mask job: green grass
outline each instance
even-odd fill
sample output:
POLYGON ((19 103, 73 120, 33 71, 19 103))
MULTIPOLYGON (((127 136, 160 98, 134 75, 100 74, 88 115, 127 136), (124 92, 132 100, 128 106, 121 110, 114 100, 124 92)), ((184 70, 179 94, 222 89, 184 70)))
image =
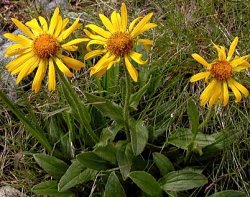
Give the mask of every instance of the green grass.
MULTIPOLYGON (((200 95, 205 86, 204 82, 191 84, 189 80, 192 75, 200 71, 202 67, 190 55, 195 52, 202 55, 206 59, 212 61, 217 55, 212 47, 212 41, 228 48, 234 37, 239 35, 240 41, 237 47, 237 54, 242 56, 250 53, 250 45, 249 34, 250 24, 249 15, 250 5, 248 1, 198 0, 179 0, 175 1, 163 0, 148 1, 144 0, 134 0, 127 3, 130 19, 153 11, 154 13, 153 21, 159 26, 143 35, 154 40, 155 44, 148 54, 149 62, 146 66, 137 67, 140 73, 140 79, 138 84, 132 83, 134 93, 148 81, 151 75, 151 82, 150 86, 138 105, 137 110, 131 113, 134 118, 143 120, 149 131, 149 139, 146 148, 141 157, 143 161, 136 161, 143 163, 138 167, 153 174, 156 179, 160 178, 159 173, 152 163, 152 152, 160 152, 168 157, 174 165, 177 171, 187 166, 199 166, 203 169, 203 173, 210 182, 201 188, 180 192, 177 196, 208 196, 216 192, 227 190, 240 190, 249 195, 250 183, 249 165, 250 147, 249 126, 250 121, 249 106, 249 96, 237 105, 230 96, 230 104, 226 107, 216 107, 208 124, 201 132, 211 134, 221 131, 225 133, 239 133, 229 145, 224 147, 222 152, 207 158, 193 154, 188 163, 182 162, 186 152, 171 145, 164 144, 169 136, 179 128, 189 128, 189 124, 187 112, 187 101, 192 97, 198 107, 200 95)), ((42 181, 50 179, 48 175, 38 166, 32 157, 32 153, 44 153, 44 149, 27 131, 14 115, 7 108, 0 99, 0 138, 1 144, 0 185, 12 185, 32 196, 31 187, 42 181)), ((33 77, 28 77, 18 87, 16 104, 27 116, 33 123, 37 123, 47 132, 52 128, 58 127, 57 134, 62 137, 69 130, 66 123, 67 105, 59 84, 56 91, 52 93, 47 92, 45 82, 41 91, 37 94, 32 93, 30 89, 30 82, 33 77), (65 106, 65 110, 61 115, 60 110, 65 106)), ((98 93, 102 85, 103 96, 122 105, 124 81, 123 69, 119 67, 119 77, 112 82, 108 81, 108 77, 99 80, 89 77, 87 70, 91 64, 87 61, 87 68, 75 73, 73 78, 70 82, 81 98, 86 101, 83 92, 98 93)), ((97 13, 104 13, 109 16, 114 9, 119 10, 121 4, 102 1, 70 1, 69 11, 80 13, 84 24, 91 23, 101 24, 97 13)), ((107 175, 100 173, 96 178, 96 182, 90 182, 85 185, 87 189, 81 195, 88 196, 92 188, 96 196, 100 196, 107 181, 107 175)), ((110 126, 111 120, 101 116, 99 111, 93 108, 92 112, 93 118, 92 125, 99 134, 105 126, 110 126)), ((79 125, 75 122, 74 145, 76 155, 85 149, 92 151, 92 147, 82 147, 81 133, 78 133, 79 125)), ((142 196, 138 187, 129 180, 122 182, 127 191, 130 196, 142 196)), ((37 17, 39 13, 48 17, 44 11, 37 8, 37 12, 32 11, 33 6, 32 1, 27 8, 28 12, 27 20, 37 17)), ((249 71, 236 76, 249 90, 249 71)), ((207 107, 199 107, 200 121, 204 120, 208 111, 207 107)), ((52 134, 50 140, 54 142, 55 148, 63 147, 62 142, 52 134)), ((72 55, 82 60, 85 53, 84 46, 81 46, 80 51, 72 55)), ((116 137, 115 142, 125 138, 121 131, 116 137)), ((23 12, 17 9, 14 14, 21 17, 23 12)), ((16 5, 23 5, 24 0, 14 1, 16 5)), ((83 36, 82 29, 74 35, 83 36)), ((63 158, 68 162, 75 157, 71 155, 71 159, 63 158)), ((63 14, 67 15, 67 10, 63 10, 63 14)), ((118 72, 115 69, 109 72, 118 72)), ((6 16, 4 23, 8 20, 6 16)))

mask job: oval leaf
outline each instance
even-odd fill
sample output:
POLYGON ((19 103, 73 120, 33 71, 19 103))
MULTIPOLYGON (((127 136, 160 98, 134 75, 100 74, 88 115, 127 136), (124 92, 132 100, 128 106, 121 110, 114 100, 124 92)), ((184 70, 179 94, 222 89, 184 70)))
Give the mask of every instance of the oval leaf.
POLYGON ((129 174, 129 176, 132 180, 141 190, 149 195, 154 196, 159 196, 161 193, 161 189, 159 184, 152 175, 144 171, 134 171, 129 174))
POLYGON ((105 190, 104 197, 112 197, 117 196, 118 193, 119 195, 119 197, 126 197, 126 195, 122 186, 120 182, 115 173, 116 172, 112 172, 109 177, 105 187, 105 190))
POLYGON ((218 192, 214 194, 209 196, 210 197, 246 197, 248 196, 244 193, 240 191, 230 190, 226 190, 224 191, 218 192))
POLYGON ((58 191, 57 186, 57 181, 46 181, 41 183, 40 183, 34 186, 31 190, 33 192, 37 194, 43 195, 47 195, 52 196, 50 195, 57 196, 69 196, 73 194, 74 193, 70 191, 60 192, 58 191))
POLYGON ((53 156, 51 156, 44 154, 34 154, 33 156, 35 160, 41 168, 42 168, 50 175, 55 178, 61 178, 64 174, 68 168, 69 166, 63 161, 53 156))
POLYGON ((130 125, 133 125, 129 127, 131 127, 131 133, 130 131, 131 139, 132 149, 135 156, 141 154, 145 147, 147 142, 148 142, 148 131, 146 127, 144 126, 143 121, 139 120, 140 121, 136 121, 130 125), (132 126, 135 125, 135 127, 132 126))
POLYGON ((86 153, 82 153, 78 155, 77 156, 77 160, 82 163, 82 164, 88 168, 92 169, 97 170, 99 171, 108 169, 110 165, 106 160, 104 160, 100 157, 94 153, 92 152, 84 152, 86 153))
POLYGON ((153 159, 156 164, 156 165, 160 171, 162 176, 163 176, 172 171, 174 171, 174 167, 170 160, 167 157, 160 153, 155 152, 154 154, 153 152, 153 159))
POLYGON ((195 172, 182 170, 180 171, 174 171, 169 173, 160 180, 161 187, 164 191, 168 192, 169 191, 182 191, 191 189, 202 186, 208 182, 207 178, 203 175, 195 172))

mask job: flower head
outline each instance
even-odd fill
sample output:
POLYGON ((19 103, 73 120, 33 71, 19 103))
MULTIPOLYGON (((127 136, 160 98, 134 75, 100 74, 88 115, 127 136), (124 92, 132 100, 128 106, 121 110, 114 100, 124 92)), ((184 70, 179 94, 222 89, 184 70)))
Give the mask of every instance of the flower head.
POLYGON ((209 82, 208 85, 203 92, 200 97, 200 103, 203 107, 207 102, 211 106, 217 103, 219 103, 225 106, 228 104, 229 99, 229 95, 228 86, 232 91, 236 98, 236 102, 238 102, 242 99, 242 95, 247 96, 249 94, 248 90, 234 79, 234 74, 250 67, 250 65, 247 61, 250 55, 246 55, 242 57, 235 56, 233 59, 233 55, 238 41, 238 37, 236 37, 231 44, 228 52, 226 55, 226 50, 224 46, 219 46, 213 43, 214 47, 217 51, 218 55, 218 59, 210 63, 205 60, 199 55, 195 53, 191 55, 195 60, 204 66, 206 70, 205 72, 201 72, 191 77, 190 81, 193 82, 203 79, 207 82, 209 82))
POLYGON ((121 59, 125 59, 124 60, 127 70, 134 81, 137 81, 138 75, 137 71, 131 63, 131 59, 139 64, 146 64, 147 60, 142 60, 142 55, 134 50, 135 45, 138 43, 142 43, 146 47, 152 45, 153 41, 146 39, 136 39, 137 36, 148 30, 157 26, 156 24, 149 22, 153 15, 153 13, 149 13, 144 17, 139 17, 135 19, 128 25, 127 6, 122 2, 121 10, 121 14, 115 11, 111 15, 111 20, 102 14, 98 14, 101 20, 106 29, 106 30, 93 24, 86 25, 86 29, 84 31, 90 39, 87 45, 87 48, 90 52, 87 53, 84 58, 86 60, 98 55, 104 55, 90 70, 90 75, 94 75, 101 76, 105 73, 107 69, 111 68, 114 63, 120 62, 121 59), (100 45, 103 47, 101 49, 91 50, 91 45, 100 45), (88 31, 92 29, 92 32, 88 31))
POLYGON ((25 24, 14 18, 11 19, 17 27, 21 30, 24 35, 15 35, 11 33, 5 33, 4 36, 17 43, 7 48, 5 55, 6 57, 13 56, 17 56, 14 60, 7 64, 6 67, 11 74, 18 74, 16 82, 17 84, 36 69, 36 73, 32 85, 32 90, 38 92, 41 86, 42 81, 46 74, 48 67, 48 90, 55 90, 56 86, 55 66, 59 67, 59 70, 69 77, 73 75, 70 69, 77 70, 85 66, 82 62, 62 54, 63 50, 69 51, 73 51, 77 50, 77 44, 90 40, 86 38, 80 38, 72 40, 66 43, 62 42, 67 38, 80 26, 79 22, 79 18, 75 20, 73 24, 70 27, 66 28, 69 21, 68 18, 63 19, 59 12, 59 8, 56 8, 49 24, 49 26, 44 17, 40 16, 36 19, 32 19, 25 24))

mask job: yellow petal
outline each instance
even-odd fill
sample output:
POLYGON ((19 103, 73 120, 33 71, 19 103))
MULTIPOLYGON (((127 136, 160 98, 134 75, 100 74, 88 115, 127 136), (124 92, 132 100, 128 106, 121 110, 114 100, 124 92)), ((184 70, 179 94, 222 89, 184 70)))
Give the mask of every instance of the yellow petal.
POLYGON ((14 44, 10 46, 6 49, 5 56, 6 57, 12 56, 24 53, 30 52, 33 49, 30 46, 24 47, 24 45, 18 44, 14 44))
POLYGON ((28 27, 23 24, 23 23, 18 20, 14 18, 11 19, 15 24, 22 32, 28 36, 33 39, 35 38, 34 34, 30 31, 28 27))
POLYGON ((62 16, 58 15, 56 27, 55 26, 54 34, 53 34, 56 39, 60 34, 62 31, 63 22, 62 19, 63 21, 62 16))
POLYGON ((139 36, 138 35, 143 33, 148 30, 156 27, 157 25, 154 23, 149 23, 145 25, 142 27, 143 28, 139 30, 135 33, 134 33, 133 37, 139 36))
POLYGON ((121 26, 121 31, 125 32, 127 28, 128 18, 127 12, 127 8, 125 4, 126 3, 122 3, 121 10, 121 24, 122 28, 121 26))
POLYGON ((68 68, 61 60, 56 57, 55 59, 54 57, 54 60, 56 64, 61 71, 62 72, 63 72, 66 76, 71 77, 74 75, 72 73, 68 68))
POLYGON ((114 28, 115 32, 119 32, 120 31, 119 20, 117 16, 118 16, 116 11, 114 11, 113 13, 112 11, 111 17, 111 21, 114 28))
POLYGON ((33 56, 31 57, 21 64, 13 66, 11 71, 11 75, 13 75, 19 73, 24 68, 28 67, 27 69, 29 70, 28 68, 30 68, 30 66, 36 62, 37 58, 36 56, 33 56))
POLYGON ((106 52, 106 50, 94 50, 89 52, 84 56, 84 60, 87 60, 95 56, 100 55, 106 52))
POLYGON ((233 79, 231 79, 231 83, 243 94, 244 94, 244 95, 246 98, 249 94, 248 90, 242 85, 233 79))
POLYGON ((29 53, 23 54, 19 56, 15 59, 7 64, 6 67, 7 68, 9 72, 11 72, 21 65, 22 64, 34 56, 34 53, 30 52, 29 53))
POLYGON ((49 66, 48 81, 48 90, 50 91, 54 91, 56 87, 56 82, 55 69, 54 64, 52 59, 50 57, 49 62, 49 66))
POLYGON ((35 36, 38 36, 42 34, 43 32, 43 30, 40 26, 37 20, 35 19, 33 19, 25 23, 28 27, 30 27, 31 30, 35 36))
POLYGON ((50 35, 53 35, 54 32, 58 22, 59 8, 57 7, 54 11, 54 12, 51 19, 48 32, 50 35))
POLYGON ((138 76, 138 72, 137 71, 131 63, 128 58, 128 56, 125 56, 125 63, 127 70, 129 73, 132 79, 136 82, 137 82, 138 76))
POLYGON ((45 60, 41 60, 38 67, 37 71, 32 84, 32 90, 35 91, 36 94, 40 89, 42 81, 44 78, 46 73, 47 67, 47 62, 45 60))
POLYGON ((102 36, 106 38, 109 38, 111 35, 111 33, 107 31, 106 31, 103 29, 93 24, 90 24, 86 25, 86 27, 91 29, 93 31, 102 36))
POLYGON ((72 58, 59 54, 58 57, 69 67, 75 70, 79 70, 85 66, 84 63, 73 58, 72 58))
POLYGON ((233 72, 239 72, 246 69, 250 68, 250 64, 245 60, 243 63, 237 66, 233 67, 233 72))
POLYGON ((203 106, 210 100, 212 93, 213 95, 213 90, 217 82, 217 80, 213 79, 208 85, 202 93, 200 97, 200 105, 203 106))
POLYGON ((228 82, 228 86, 230 87, 234 94, 236 98, 236 102, 239 102, 242 98, 241 94, 237 87, 236 87, 234 82, 236 82, 232 79, 229 79, 228 82))
POLYGON ((195 82, 202 79, 207 78, 210 74, 210 72, 201 72, 197 74, 195 74, 195 75, 191 77, 190 82, 195 82))
POLYGON ((246 56, 238 57, 234 58, 230 63, 231 64, 233 68, 238 66, 239 65, 243 64, 250 56, 250 55, 244 55, 246 56))
POLYGON ((193 53, 195 54, 192 54, 192 57, 198 62, 207 68, 210 68, 211 66, 208 62, 199 55, 197 53, 193 53))
POLYGON ((238 42, 238 37, 235 37, 235 38, 231 44, 229 50, 227 58, 227 61, 230 61, 234 52, 238 42))
POLYGON ((45 33, 46 32, 48 31, 48 26, 47 22, 45 18, 41 16, 37 17, 39 18, 39 21, 41 25, 41 27, 45 33))
POLYGON ((22 69, 20 71, 16 80, 16 84, 17 84, 25 77, 30 73, 32 72, 29 72, 30 70, 33 71, 37 65, 37 64, 39 61, 39 59, 35 57, 31 59, 22 65, 22 69))
POLYGON ((60 36, 62 38, 58 38, 64 40, 65 39, 73 32, 78 28, 80 28, 78 27, 82 24, 79 24, 79 20, 81 19, 77 18, 71 26, 67 29, 62 32, 60 36))
POLYGON ((225 47, 221 46, 220 52, 219 55, 219 60, 226 60, 226 52, 225 47))
POLYGON ((222 90, 222 83, 221 81, 217 81, 217 82, 213 89, 213 93, 210 98, 209 103, 209 105, 210 107, 217 103, 218 100, 221 94, 222 90))
POLYGON ((22 45, 29 46, 31 46, 33 41, 22 35, 17 35, 10 33, 5 33, 3 36, 8 39, 18 43, 22 45))
POLYGON ((111 22, 105 15, 101 14, 99 14, 99 16, 103 24, 106 28, 106 29, 112 33, 116 32, 115 31, 113 26, 111 22))
POLYGON ((222 100, 223 106, 226 106, 228 104, 229 98, 229 94, 228 89, 227 82, 224 81, 223 84, 223 99, 222 100))
POLYGON ((62 32, 64 30, 67 25, 69 21, 69 18, 64 18, 66 19, 63 19, 62 32))
POLYGON ((72 40, 62 45, 62 47, 69 46, 77 44, 84 42, 86 42, 90 40, 87 38, 78 38, 73 40, 72 40))
POLYGON ((131 33, 131 36, 133 39, 134 35, 138 35, 138 31, 139 31, 149 22, 153 15, 153 13, 150 13, 146 15, 134 28, 131 33))
POLYGON ((110 56, 109 53, 106 53, 97 63, 96 65, 91 68, 90 76, 93 76, 91 75, 95 74, 104 69, 107 69, 109 63, 115 60, 116 57, 113 55, 110 56))
POLYGON ((145 61, 140 58, 142 58, 142 54, 138 53, 134 51, 131 51, 129 55, 133 60, 139 64, 143 64, 142 65, 147 63, 147 60, 145 60, 145 61))
POLYGON ((144 17, 138 17, 132 21, 129 26, 129 31, 130 33, 133 29, 136 23, 140 21, 139 20, 143 18, 144 17))
POLYGON ((91 50, 90 46, 95 44, 100 45, 105 45, 106 43, 106 42, 98 40, 92 40, 90 41, 89 41, 86 47, 86 48, 89 52, 91 50))
POLYGON ((96 40, 100 40, 106 42, 107 40, 107 39, 99 35, 92 34, 91 32, 86 29, 84 29, 85 34, 90 38, 96 40))
POLYGON ((78 46, 72 45, 70 46, 62 46, 62 48, 68 51, 76 51, 78 48, 78 46))

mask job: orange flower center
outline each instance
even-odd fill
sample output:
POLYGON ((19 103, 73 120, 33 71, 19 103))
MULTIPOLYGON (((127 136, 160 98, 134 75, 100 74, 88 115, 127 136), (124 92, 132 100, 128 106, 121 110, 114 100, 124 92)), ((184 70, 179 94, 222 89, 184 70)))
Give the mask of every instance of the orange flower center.
POLYGON ((212 74, 215 78, 219 80, 224 81, 228 80, 232 75, 232 68, 231 64, 227 61, 219 61, 213 64, 212 65, 211 70, 210 70, 212 74))
POLYGON ((118 57, 122 57, 126 54, 129 54, 133 47, 133 41, 128 33, 120 32, 116 32, 118 33, 115 33, 108 39, 107 44, 107 50, 111 52, 113 54, 118 57))
POLYGON ((33 48, 34 52, 38 57, 43 59, 47 59, 52 56, 59 50, 60 46, 56 39, 52 36, 47 34, 43 34, 36 38, 36 40, 34 42, 33 48))

